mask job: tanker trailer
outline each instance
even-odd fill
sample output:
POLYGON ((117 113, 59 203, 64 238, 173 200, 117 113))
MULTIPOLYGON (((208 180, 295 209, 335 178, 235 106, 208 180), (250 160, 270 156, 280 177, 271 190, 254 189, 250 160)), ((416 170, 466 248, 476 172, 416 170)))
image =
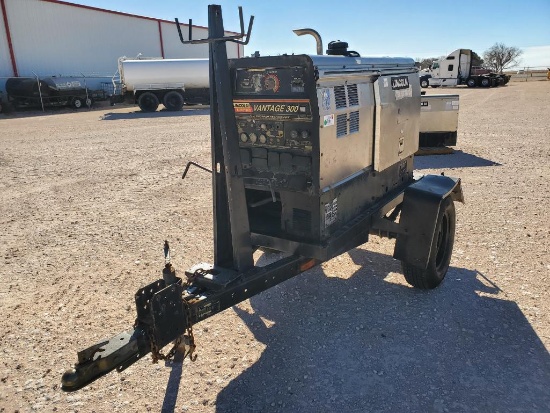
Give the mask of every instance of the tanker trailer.
MULTIPOLYGON (((183 104, 195 104, 200 103, 207 104, 209 100, 209 59, 165 59, 149 58, 129 59, 122 57, 118 61, 121 89, 121 96, 118 101, 129 101, 138 105, 143 112, 155 112, 161 102, 170 111, 181 110, 183 104)), ((115 103, 117 99, 111 99, 111 103, 115 103)))

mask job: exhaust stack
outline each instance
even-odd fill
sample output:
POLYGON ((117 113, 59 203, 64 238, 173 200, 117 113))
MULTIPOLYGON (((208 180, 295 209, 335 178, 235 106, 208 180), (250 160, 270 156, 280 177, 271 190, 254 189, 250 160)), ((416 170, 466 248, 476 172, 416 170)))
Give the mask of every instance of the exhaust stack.
POLYGON ((310 35, 314 37, 316 41, 317 53, 317 55, 323 55, 323 45, 321 37, 317 31, 313 29, 308 28, 304 28, 302 29, 297 29, 293 30, 294 33, 299 36, 306 35, 310 35))

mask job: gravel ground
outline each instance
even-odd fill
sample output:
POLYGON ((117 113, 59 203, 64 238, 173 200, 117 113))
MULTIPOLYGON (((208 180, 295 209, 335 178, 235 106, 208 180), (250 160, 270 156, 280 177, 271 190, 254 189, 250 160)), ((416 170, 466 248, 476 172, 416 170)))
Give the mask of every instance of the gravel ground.
POLYGON ((163 239, 171 240, 174 266, 181 271, 200 261, 212 262, 212 236, 210 175, 196 169, 182 182, 180 175, 187 160, 209 165, 209 111, 199 108, 177 113, 142 114, 134 108, 112 108, 78 112, 30 113, 0 117, 1 260, 0 275, 0 412, 54 411, 105 412, 318 412, 550 412, 550 308, 549 273, 550 82, 525 82, 492 89, 431 90, 427 93, 459 93, 461 102, 458 144, 456 154, 415 158, 415 167, 423 173, 441 173, 462 178, 466 204, 457 204, 457 238, 451 266, 444 283, 434 291, 419 291, 406 286, 398 262, 392 259, 393 241, 372 237, 370 242, 195 326, 199 360, 151 364, 149 356, 120 374, 113 372, 76 393, 61 392, 60 375, 76 361, 76 351, 130 328, 134 321, 133 292, 161 276, 163 239))

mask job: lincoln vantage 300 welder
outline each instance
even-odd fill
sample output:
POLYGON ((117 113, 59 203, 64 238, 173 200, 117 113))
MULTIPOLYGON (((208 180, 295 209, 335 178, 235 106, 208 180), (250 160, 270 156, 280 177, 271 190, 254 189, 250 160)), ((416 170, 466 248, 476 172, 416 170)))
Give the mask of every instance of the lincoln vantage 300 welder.
POLYGON ((195 347, 193 325, 333 257, 365 243, 371 233, 396 239, 394 257, 401 261, 406 280, 413 286, 425 289, 434 288, 441 283, 449 267, 455 232, 454 200, 463 201, 460 179, 436 175, 413 177, 413 156, 419 144, 420 94, 419 78, 413 60, 408 58, 366 58, 348 50, 345 42, 330 42, 327 55, 289 55, 228 60, 225 45, 229 41, 246 44, 250 35, 252 19, 245 37, 241 10, 241 34, 225 37, 220 6, 210 5, 209 10, 209 38, 198 40, 180 38, 183 43, 209 43, 209 50, 212 169, 200 167, 212 173, 214 224, 214 263, 197 263, 185 272, 185 280, 177 276, 170 259, 169 246, 165 241, 165 266, 160 279, 138 290, 135 295, 137 317, 132 329, 78 352, 78 364, 62 376, 64 390, 77 390, 112 370, 122 371, 150 352, 154 361, 172 358, 177 350, 192 358, 195 347), (252 256, 257 249, 280 252, 276 259, 261 263, 252 256), (161 350, 171 342, 173 347, 166 354, 161 350))

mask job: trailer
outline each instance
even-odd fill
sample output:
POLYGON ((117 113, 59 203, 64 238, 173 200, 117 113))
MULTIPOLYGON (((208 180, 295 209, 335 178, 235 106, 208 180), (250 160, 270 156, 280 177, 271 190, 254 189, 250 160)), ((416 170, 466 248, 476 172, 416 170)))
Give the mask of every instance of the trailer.
POLYGON ((166 59, 150 58, 128 59, 122 56, 118 61, 118 68, 119 78, 117 83, 121 85, 120 95, 112 98, 111 103, 126 101, 139 105, 141 110, 147 112, 155 112, 161 102, 167 110, 172 111, 181 110, 184 104, 209 104, 209 94, 208 59, 166 59))
POLYGON ((56 77, 32 78, 15 77, 7 79, 6 84, 7 102, 16 109, 21 108, 52 107, 59 107, 68 106, 78 109, 85 107, 91 107, 95 99, 101 99, 104 94, 100 91, 91 91, 78 79, 66 77, 56 77))
POLYGON ((473 52, 469 49, 457 49, 450 54, 444 59, 434 61, 428 70, 431 77, 427 80, 430 87, 467 85, 469 87, 494 87, 504 85, 508 83, 510 79, 509 75, 495 73, 491 72, 487 73, 487 70, 478 71, 472 68, 472 61, 471 56, 473 52))
POLYGON ((251 35, 252 17, 245 35, 241 9, 241 35, 224 37, 221 6, 209 5, 209 39, 181 39, 183 43, 209 43, 209 52, 212 169, 200 166, 212 174, 214 223, 214 263, 197 263, 178 277, 170 259, 169 242, 165 242, 165 265, 160 279, 138 290, 135 295, 136 320, 132 328, 79 352, 77 363, 62 376, 62 388, 67 391, 77 390, 113 370, 122 371, 151 352, 154 362, 171 358, 179 351, 194 361, 196 344, 193 334, 194 325, 234 305, 368 241, 371 234, 396 239, 393 257, 401 262, 405 279, 415 288, 432 289, 440 285, 448 270, 454 242, 456 215, 454 201, 463 201, 460 179, 437 175, 413 176, 413 158, 418 146, 420 111, 420 86, 414 60, 409 58, 360 57, 343 49, 332 55, 289 55, 243 58, 227 61, 226 41, 247 43, 251 35), (255 249, 276 250, 282 254, 265 266, 253 260, 255 249), (172 342, 170 350, 162 350, 172 342))

